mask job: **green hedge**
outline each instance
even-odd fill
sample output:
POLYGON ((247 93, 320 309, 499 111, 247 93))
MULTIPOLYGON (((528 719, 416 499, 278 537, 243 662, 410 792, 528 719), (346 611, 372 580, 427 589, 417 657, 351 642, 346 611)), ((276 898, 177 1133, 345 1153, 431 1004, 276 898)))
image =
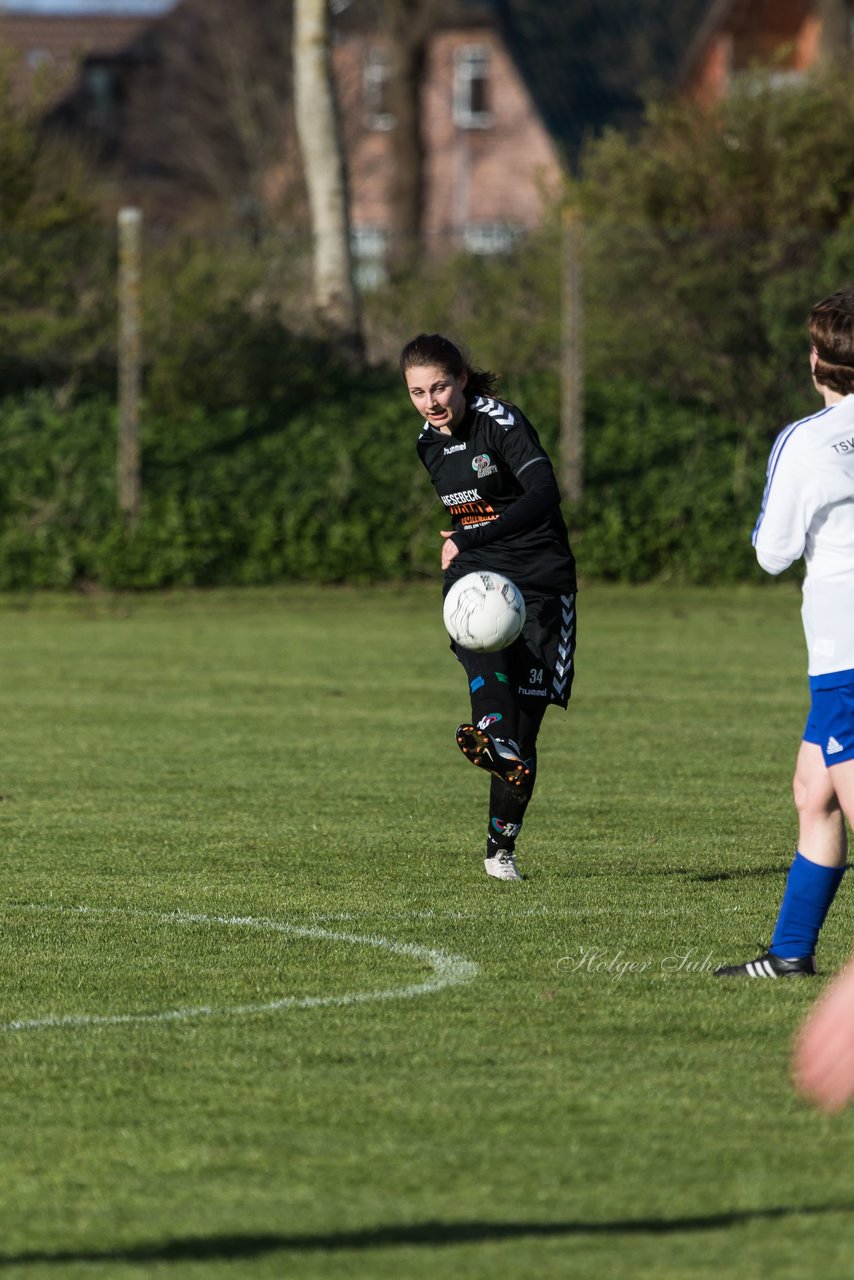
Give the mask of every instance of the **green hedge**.
MULTIPOLYGON (((394 372, 387 370, 356 378, 322 369, 314 384, 300 363, 265 410, 203 405, 168 415, 147 407, 143 439, 143 514, 135 530, 128 534, 115 506, 116 408, 102 395, 60 410, 46 391, 0 401, 0 589, 62 588, 91 581, 108 588, 152 588, 173 585, 256 584, 284 580, 361 582, 404 579, 437 572, 441 510, 413 449, 419 426, 394 372)), ((692 582, 731 581, 756 574, 749 538, 761 497, 765 456, 748 457, 734 429, 710 411, 654 399, 641 384, 610 382, 588 388, 586 420, 587 488, 582 510, 567 513, 584 576, 636 581, 665 577, 692 582)), ((550 450, 557 450, 556 379, 542 376, 515 390, 550 450)))
POLYGON ((750 540, 762 497, 766 460, 775 432, 756 428, 744 434, 729 421, 701 406, 678 406, 636 384, 612 382, 589 388, 586 418, 586 488, 576 549, 582 571, 590 576, 638 582, 653 579, 670 579, 695 583, 736 581, 759 576, 750 540))
POLYGON ((143 512, 135 531, 128 533, 116 510, 114 489, 116 418, 114 407, 104 398, 92 399, 60 413, 48 394, 39 392, 0 403, 0 589, 66 587, 85 579, 110 587, 150 588, 176 584, 262 583, 281 579, 365 581, 407 576, 427 567, 431 498, 412 447, 418 426, 395 385, 393 397, 350 395, 323 406, 301 405, 274 421, 235 407, 211 415, 197 409, 180 418, 146 417, 143 439, 143 512))

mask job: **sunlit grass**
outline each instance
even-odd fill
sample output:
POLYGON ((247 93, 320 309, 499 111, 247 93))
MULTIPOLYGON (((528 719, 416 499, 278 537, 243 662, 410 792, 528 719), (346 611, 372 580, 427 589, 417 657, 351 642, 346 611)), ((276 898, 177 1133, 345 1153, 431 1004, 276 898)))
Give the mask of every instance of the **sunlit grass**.
MULTIPOLYGON (((795 834, 788 780, 807 705, 797 592, 785 584, 767 590, 583 589, 577 676, 570 712, 550 711, 542 733, 540 777, 519 850, 529 879, 521 886, 488 881, 481 868, 487 781, 460 758, 452 732, 466 709, 464 677, 447 651, 435 587, 190 593, 148 598, 8 599, 0 604, 0 821, 4 867, 0 1023, 61 1021, 1 1034, 3 1100, 0 1262, 13 1276, 162 1276, 557 1277, 844 1277, 854 1204, 850 1165, 854 1118, 820 1119, 795 1098, 788 1081, 789 1036, 821 984, 717 984, 711 965, 747 955, 768 936, 795 834), (478 974, 430 994, 397 996, 433 972, 420 949, 469 960, 478 974), (376 1002, 321 1003, 376 991, 376 1002), (301 933, 233 922, 287 922, 301 933), (276 1011, 254 1007, 301 996, 276 1011), (170 1020, 175 1009, 212 1010, 170 1020)), ((824 933, 819 964, 831 971, 847 953, 853 929, 844 887, 824 933)))

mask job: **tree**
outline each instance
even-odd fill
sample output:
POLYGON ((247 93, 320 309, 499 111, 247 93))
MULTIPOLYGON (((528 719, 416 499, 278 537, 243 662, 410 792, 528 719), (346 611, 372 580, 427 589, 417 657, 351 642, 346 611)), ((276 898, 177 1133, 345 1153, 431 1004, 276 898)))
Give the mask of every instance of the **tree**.
MULTIPOLYGON (((185 0, 148 31, 126 85, 122 153, 129 174, 140 177, 148 206, 169 220, 215 216, 222 225, 256 225, 274 220, 281 210, 271 195, 271 175, 282 169, 297 169, 296 147, 287 148, 293 136, 291 57, 293 4, 287 0, 185 0)), ((292 186, 283 192, 279 183, 279 202, 298 199, 292 186)))
POLYGON ((22 384, 45 381, 71 390, 85 367, 104 357, 113 347, 111 296, 108 281, 113 262, 110 242, 98 219, 95 195, 96 185, 91 168, 78 148, 40 128, 39 102, 22 105, 14 95, 6 68, 0 63, 0 394, 22 384))
MULTIPOLYGON (((460 17, 459 0, 359 0, 348 4, 339 0, 336 31, 365 38, 386 56, 381 95, 381 113, 384 117, 386 152, 383 162, 384 194, 390 213, 386 262, 394 282, 401 282, 414 268, 423 248, 421 241, 425 203, 425 150, 422 128, 427 109, 424 99, 424 89, 432 39, 455 16, 460 17)), ((361 111, 347 119, 348 145, 357 146, 364 131, 361 111)), ((354 103, 361 94, 361 85, 342 85, 354 103)))
POLYGON ((675 397, 720 408, 749 436, 803 407, 804 313, 809 301, 845 282, 854 224, 854 160, 849 143, 854 126, 854 86, 846 74, 814 75, 797 85, 780 88, 770 74, 734 91, 713 112, 679 101, 652 107, 645 131, 636 139, 610 132, 590 147, 578 193, 586 216, 587 366, 593 375, 634 377, 675 397))
POLYGON ((358 297, 354 283, 345 170, 331 69, 328 0, 295 0, 294 55, 294 77, 296 125, 309 199, 313 236, 315 307, 325 333, 353 361, 360 364, 365 358, 358 297))
POLYGON ((391 207, 393 220, 388 261, 392 276, 399 276, 407 271, 419 251, 425 188, 424 169, 424 148, 421 130, 422 110, 422 91, 429 36, 434 29, 431 4, 417 0, 382 0, 382 25, 390 40, 389 79, 389 107, 395 123, 391 135, 391 207))
POLYGON ((393 218, 388 263, 393 277, 399 278, 410 270, 421 250, 425 184, 424 164, 425 154, 421 126, 424 115, 423 90, 430 41, 449 11, 449 0, 378 0, 377 14, 381 29, 388 38, 390 50, 388 104, 394 124, 391 134, 391 180, 390 203, 393 218))

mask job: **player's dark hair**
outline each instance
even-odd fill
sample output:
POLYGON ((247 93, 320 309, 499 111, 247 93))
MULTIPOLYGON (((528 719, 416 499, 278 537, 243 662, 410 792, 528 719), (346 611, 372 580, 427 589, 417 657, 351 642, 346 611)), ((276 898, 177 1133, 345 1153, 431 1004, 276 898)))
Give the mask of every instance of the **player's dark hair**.
POLYGON ((437 366, 459 381, 464 373, 467 378, 464 393, 467 400, 479 395, 491 396, 498 377, 496 373, 474 368, 465 354, 453 342, 441 335, 421 333, 403 347, 399 362, 400 373, 404 381, 409 368, 424 366, 437 366))
POLYGON ((842 395, 854 394, 854 288, 849 286, 814 304, 809 317, 809 334, 817 355, 814 377, 819 384, 842 395))

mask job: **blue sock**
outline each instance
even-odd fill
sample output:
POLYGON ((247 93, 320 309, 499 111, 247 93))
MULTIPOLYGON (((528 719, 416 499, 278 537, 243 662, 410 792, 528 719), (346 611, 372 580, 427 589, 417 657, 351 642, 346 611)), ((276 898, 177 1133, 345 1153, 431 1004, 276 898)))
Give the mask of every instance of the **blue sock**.
POLYGON ((845 868, 829 868, 810 861, 797 850, 788 877, 769 952, 782 958, 803 958, 814 954, 820 930, 842 879, 845 868))

